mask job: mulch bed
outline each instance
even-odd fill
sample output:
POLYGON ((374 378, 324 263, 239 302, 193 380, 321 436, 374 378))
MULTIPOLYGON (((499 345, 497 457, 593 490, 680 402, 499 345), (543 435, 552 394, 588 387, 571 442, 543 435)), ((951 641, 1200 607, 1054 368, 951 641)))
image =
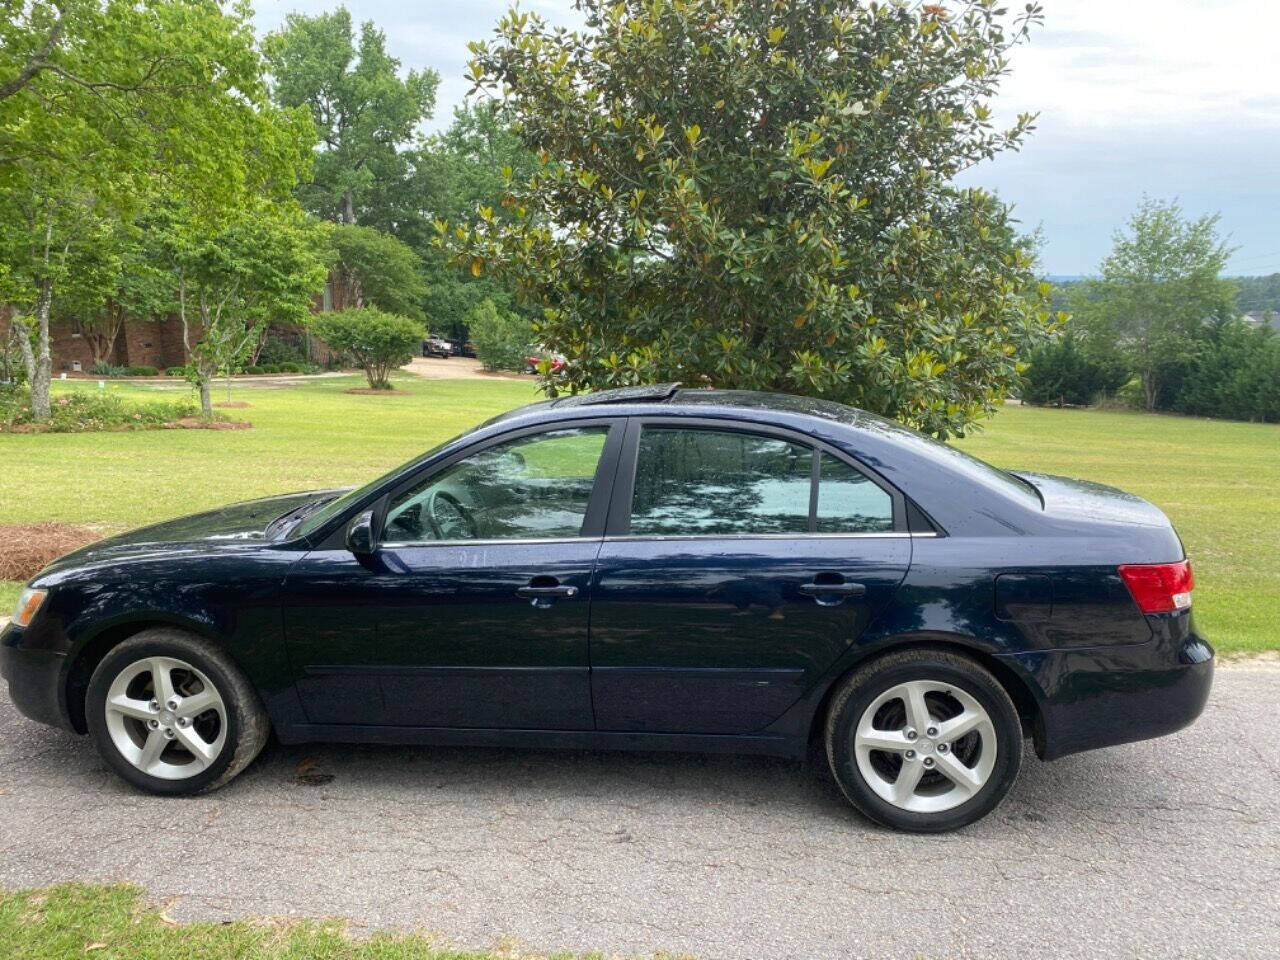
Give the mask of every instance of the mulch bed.
POLYGON ((57 523, 19 525, 0 525, 0 580, 26 581, 50 562, 60 556, 100 539, 102 535, 89 528, 57 523))
POLYGON ((248 402, 242 401, 226 401, 211 404, 214 408, 231 409, 240 409, 247 408, 251 406, 248 402))
POLYGON ((342 391, 346 394, 361 395, 390 396, 408 396, 411 392, 393 389, 353 388, 342 391))

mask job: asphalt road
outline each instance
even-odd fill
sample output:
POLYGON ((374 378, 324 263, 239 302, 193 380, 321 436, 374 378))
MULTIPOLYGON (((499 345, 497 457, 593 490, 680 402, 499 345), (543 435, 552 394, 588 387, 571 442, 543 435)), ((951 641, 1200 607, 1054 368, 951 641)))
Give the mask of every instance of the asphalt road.
POLYGON ((1280 741, 1273 724, 1280 706, 1280 669, 1220 669, 1212 701, 1200 723, 1174 737, 1043 763, 1030 758, 1011 796, 992 817, 958 834, 923 839, 877 829, 846 808, 829 779, 811 766, 760 759, 446 749, 272 746, 246 774, 222 792, 192 800, 161 800, 135 793, 107 772, 85 741, 27 722, 0 695, 0 886, 12 887, 73 879, 137 881, 177 919, 261 915, 344 915, 361 930, 390 927, 429 930, 460 946, 490 947, 501 940, 535 951, 600 949, 611 955, 686 952, 702 958, 1001 957, 1277 957, 1280 953, 1280 741))

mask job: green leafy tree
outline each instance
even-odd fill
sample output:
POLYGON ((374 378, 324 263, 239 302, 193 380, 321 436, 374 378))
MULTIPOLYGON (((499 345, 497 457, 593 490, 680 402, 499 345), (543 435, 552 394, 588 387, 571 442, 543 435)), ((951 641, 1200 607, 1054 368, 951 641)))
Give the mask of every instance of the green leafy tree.
POLYGON ((158 182, 210 216, 235 208, 245 194, 270 189, 286 195, 307 165, 312 141, 310 119, 304 112, 275 110, 268 102, 247 5, 238 2, 226 9, 202 0, 34 0, 23 4, 8 3, 0 23, 0 251, 1 299, 11 304, 14 325, 33 334, 34 345, 26 357, 36 420, 48 420, 51 367, 48 324, 64 284, 84 274, 76 260, 79 251, 91 267, 102 259, 91 246, 105 218, 128 219, 158 182))
POLYGON ((522 313, 528 322, 536 317, 535 311, 520 307, 507 282, 491 273, 472 274, 468 265, 458 266, 434 244, 436 233, 431 221, 469 219, 478 207, 493 209, 497 217, 514 215, 501 204, 507 192, 507 178, 524 179, 538 166, 536 156, 525 146, 502 107, 494 101, 479 101, 456 108, 450 128, 428 140, 416 154, 412 176, 404 185, 390 185, 406 194, 401 201, 387 195, 377 207, 389 221, 382 229, 394 229, 421 255, 428 284, 426 310, 433 327, 460 341, 470 338, 466 317, 482 302, 489 299, 500 311, 522 313))
POLYGON ((1071 310, 1085 327, 1092 344, 1117 350, 1142 382, 1145 406, 1152 410, 1162 405, 1162 395, 1196 358, 1206 335, 1206 324, 1216 318, 1224 319, 1234 313, 1235 286, 1220 274, 1232 251, 1217 235, 1218 215, 1207 215, 1193 220, 1185 219, 1178 203, 1144 199, 1123 231, 1116 231, 1112 253, 1101 263, 1100 277, 1075 289, 1071 310))
POLYGON ((371 389, 391 389, 390 373, 415 355, 426 332, 419 322, 370 307, 361 307, 323 314, 315 320, 315 333, 333 349, 350 354, 364 370, 371 389))
POLYGON ((427 292, 420 260, 411 248, 395 237, 369 227, 353 225, 339 225, 330 231, 330 241, 336 252, 335 277, 342 287, 340 302, 345 306, 375 306, 385 311, 420 319, 422 315, 422 304, 427 292))
POLYGON ((294 204, 262 199, 247 204, 239 215, 215 231, 187 206, 172 203, 149 225, 154 261, 168 268, 188 358, 188 376, 199 391, 203 415, 211 416, 211 383, 218 372, 231 374, 256 347, 271 323, 307 324, 311 318, 311 306, 324 285, 326 242, 324 229, 294 204))
POLYGON ((477 357, 486 370, 523 370, 535 341, 530 321, 520 314, 500 309, 491 300, 485 299, 472 308, 466 316, 465 320, 471 339, 474 343, 477 357))
POLYGON ((90 348, 94 366, 108 363, 125 320, 130 317, 147 318, 166 314, 174 308, 170 274, 152 256, 141 224, 132 217, 107 216, 99 219, 94 230, 88 231, 74 262, 74 270, 60 288, 59 318, 74 323, 90 348))
POLYGON ((264 38, 263 49, 273 75, 272 93, 277 103, 286 108, 307 107, 321 139, 313 180, 298 191, 305 208, 324 218, 352 225, 363 218, 367 194, 375 184, 402 181, 409 173, 406 148, 415 140, 417 125, 431 116, 439 77, 433 70, 411 71, 401 78, 399 61, 386 53, 385 35, 370 22, 362 23, 357 42, 350 13, 342 6, 332 12, 312 16, 290 13, 281 29, 264 38))
POLYGON ((1101 359, 1090 354, 1073 324, 1068 324, 1063 334, 1036 348, 1029 354, 1028 367, 1024 373, 1021 397, 1024 402, 1039 405, 1088 405, 1100 395, 1112 393, 1128 381, 1129 375, 1123 363, 1116 358, 1101 359))
POLYGON ((1250 327, 1237 316, 1210 323, 1205 341, 1190 369, 1182 379, 1172 405, 1178 411, 1191 414, 1264 422, 1280 422, 1280 338, 1269 325, 1250 327))
MULTIPOLYGON (((1021 142, 1033 120, 1023 115, 1008 131, 993 128, 990 104, 1007 69, 1007 55, 1041 17, 1037 4, 1012 19, 992 0, 949 5, 865 4, 849 0, 689 0, 679 3, 580 1, 586 24, 579 33, 550 29, 534 14, 512 11, 500 22, 494 42, 474 44, 471 71, 477 88, 497 94, 540 163, 527 178, 511 173, 501 208, 480 207, 474 223, 441 224, 441 243, 475 275, 492 271, 543 312, 538 336, 567 357, 569 390, 661 380, 792 391, 846 401, 906 421, 940 437, 961 433, 1017 384, 1021 357, 1054 323, 1045 308, 1048 290, 1034 278, 1030 243, 1019 238, 1008 208, 986 192, 954 185, 956 174, 1021 142)), ((553 393, 562 381, 545 378, 543 387, 553 393)))
POLYGON ((0 192, 0 258, 6 263, 0 293, 0 303, 8 304, 31 390, 32 409, 36 421, 47 421, 51 415, 50 384, 52 373, 49 328, 54 306, 54 294, 60 285, 75 281, 80 298, 91 294, 96 285, 99 294, 106 293, 105 269, 75 271, 76 262, 86 252, 89 259, 100 261, 94 241, 101 237, 101 223, 94 218, 89 194, 76 182, 55 182, 37 168, 22 178, 21 187, 0 192))

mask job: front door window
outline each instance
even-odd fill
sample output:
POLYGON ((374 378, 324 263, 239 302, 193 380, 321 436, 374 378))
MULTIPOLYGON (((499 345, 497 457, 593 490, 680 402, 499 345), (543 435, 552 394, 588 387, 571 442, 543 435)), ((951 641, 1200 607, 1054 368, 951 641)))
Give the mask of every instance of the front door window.
POLYGON ((455 463, 394 498, 387 511, 383 539, 388 542, 406 544, 437 541, 576 538, 580 537, 608 427, 601 426, 559 430, 519 438, 489 447, 455 463))

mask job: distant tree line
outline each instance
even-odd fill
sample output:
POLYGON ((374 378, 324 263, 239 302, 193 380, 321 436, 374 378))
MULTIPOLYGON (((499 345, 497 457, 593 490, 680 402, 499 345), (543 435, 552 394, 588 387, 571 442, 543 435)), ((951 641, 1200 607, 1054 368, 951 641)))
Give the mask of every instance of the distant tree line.
POLYGON ((1074 283, 1055 293, 1072 316, 1055 338, 1031 352, 1021 397, 1029 403, 1085 405, 1107 397, 1147 409, 1253 421, 1280 422, 1280 338, 1269 323, 1253 324, 1241 317, 1239 282, 1220 276, 1231 251, 1218 237, 1216 215, 1186 220, 1176 203, 1145 200, 1116 239, 1113 250, 1100 266, 1098 277, 1074 283))

